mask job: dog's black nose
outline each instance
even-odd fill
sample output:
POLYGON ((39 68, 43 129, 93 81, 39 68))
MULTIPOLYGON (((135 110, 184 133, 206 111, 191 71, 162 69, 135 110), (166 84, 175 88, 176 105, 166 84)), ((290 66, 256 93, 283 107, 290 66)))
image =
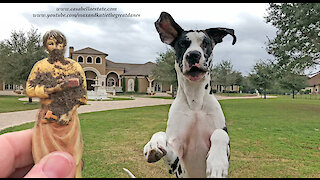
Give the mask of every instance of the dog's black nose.
POLYGON ((186 59, 189 64, 189 66, 191 66, 197 63, 199 63, 199 62, 201 58, 201 54, 200 52, 195 50, 196 51, 191 51, 186 54, 186 59))

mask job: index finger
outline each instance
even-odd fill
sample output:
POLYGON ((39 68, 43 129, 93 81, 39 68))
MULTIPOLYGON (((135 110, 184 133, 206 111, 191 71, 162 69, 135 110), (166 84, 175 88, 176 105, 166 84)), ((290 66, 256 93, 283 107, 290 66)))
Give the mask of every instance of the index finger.
POLYGON ((27 129, 29 130, 24 130, 16 132, 7 133, 0 136, 0 178, 7 177, 11 174, 17 169, 33 164, 32 149, 32 129, 27 129))

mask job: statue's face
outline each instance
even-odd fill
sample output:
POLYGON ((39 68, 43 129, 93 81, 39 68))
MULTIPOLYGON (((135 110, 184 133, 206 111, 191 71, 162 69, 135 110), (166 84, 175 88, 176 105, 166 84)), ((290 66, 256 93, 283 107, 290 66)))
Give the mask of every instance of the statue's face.
POLYGON ((58 43, 58 41, 53 37, 49 37, 48 41, 47 39, 47 44, 46 44, 48 52, 49 51, 53 51, 54 49, 63 50, 64 48, 64 44, 62 43, 58 43))

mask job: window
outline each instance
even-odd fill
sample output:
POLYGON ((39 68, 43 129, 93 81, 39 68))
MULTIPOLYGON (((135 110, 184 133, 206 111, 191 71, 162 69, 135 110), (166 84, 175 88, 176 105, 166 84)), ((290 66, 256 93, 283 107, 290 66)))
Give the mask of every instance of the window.
POLYGON ((129 79, 128 82, 128 92, 130 92, 134 91, 134 80, 133 79, 129 79))
POLYGON ((78 61, 79 63, 83 63, 84 61, 83 62, 83 57, 82 56, 78 56, 78 61))
POLYGON ((3 89, 8 90, 14 90, 14 85, 12 84, 5 84, 5 88, 3 89))
POLYGON ((101 58, 100 57, 96 57, 96 64, 101 64, 101 58))
POLYGON ((92 64, 93 63, 92 59, 93 58, 89 56, 88 58, 87 56, 87 62, 88 64, 92 64))
POLYGON ((155 90, 153 91, 161 92, 161 86, 157 81, 155 84, 155 90))

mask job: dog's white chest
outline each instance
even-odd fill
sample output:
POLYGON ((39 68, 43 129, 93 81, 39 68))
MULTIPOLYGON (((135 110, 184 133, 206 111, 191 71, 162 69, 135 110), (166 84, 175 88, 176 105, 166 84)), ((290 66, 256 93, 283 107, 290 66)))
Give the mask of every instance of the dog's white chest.
POLYGON ((207 116, 203 112, 199 112, 193 114, 192 122, 186 130, 184 138, 185 138, 182 145, 183 149, 182 161, 184 162, 185 166, 190 177, 205 177, 206 161, 206 156, 210 148, 210 137, 214 129, 211 124, 206 120, 207 116))
POLYGON ((204 107, 200 110, 193 110, 189 109, 186 103, 182 103, 178 100, 172 104, 169 114, 169 118, 167 126, 167 132, 168 142, 175 150, 181 159, 187 171, 189 177, 206 177, 206 157, 211 145, 210 142, 210 138, 214 130, 218 128, 222 128, 225 122, 222 110, 216 99, 210 97, 211 100, 205 100, 204 107))
POLYGON ((209 140, 212 133, 214 129, 213 124, 212 122, 211 124, 207 114, 201 111, 199 112, 191 112, 189 117, 186 121, 185 128, 184 125, 182 127, 185 129, 184 136, 185 151, 187 154, 186 150, 191 151, 195 151, 195 152, 199 150, 199 147, 204 148, 209 148, 210 142, 209 140))
POLYGON ((206 156, 210 148, 210 137, 213 132, 216 128, 215 126, 213 117, 203 111, 191 111, 187 112, 185 111, 184 113, 180 112, 176 112, 172 117, 173 118, 179 118, 179 122, 175 119, 174 124, 168 123, 167 133, 169 138, 168 141, 174 148, 179 155, 188 173, 189 177, 205 177, 206 161, 206 156), (177 121, 179 124, 176 124, 177 121))

